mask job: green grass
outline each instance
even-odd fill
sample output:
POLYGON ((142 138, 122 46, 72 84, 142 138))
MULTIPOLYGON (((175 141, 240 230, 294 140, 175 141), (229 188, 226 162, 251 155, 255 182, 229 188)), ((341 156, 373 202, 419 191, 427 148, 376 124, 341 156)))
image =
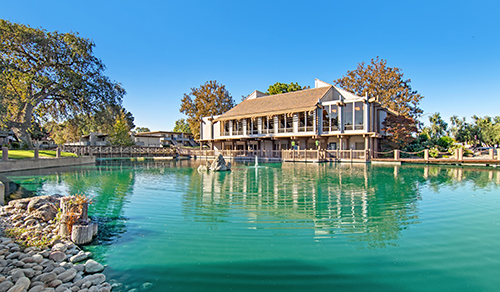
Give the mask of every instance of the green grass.
MULTIPOLYGON (((10 150, 8 151, 9 155, 9 159, 25 159, 34 158, 34 150, 10 150)), ((56 151, 54 150, 39 150, 39 157, 42 158, 42 157, 49 158, 55 158, 56 156, 56 151)), ((72 153, 65 152, 61 152, 61 157, 77 157, 77 155, 72 153)), ((2 151, 0 149, 0 155, 2 155, 2 151)))

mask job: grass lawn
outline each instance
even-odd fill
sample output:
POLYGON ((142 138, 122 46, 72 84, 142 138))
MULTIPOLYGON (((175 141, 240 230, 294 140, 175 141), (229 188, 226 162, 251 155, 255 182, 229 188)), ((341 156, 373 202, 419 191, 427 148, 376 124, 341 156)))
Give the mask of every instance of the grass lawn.
MULTIPOLYGON (((10 150, 8 151, 9 155, 9 159, 21 159, 34 158, 34 150, 10 150)), ((56 157, 56 151, 54 150, 39 150, 39 157, 54 158, 56 157)), ((72 153, 65 152, 61 152, 61 157, 77 157, 77 155, 72 153)), ((0 155, 2 155, 2 151, 0 149, 0 155)))

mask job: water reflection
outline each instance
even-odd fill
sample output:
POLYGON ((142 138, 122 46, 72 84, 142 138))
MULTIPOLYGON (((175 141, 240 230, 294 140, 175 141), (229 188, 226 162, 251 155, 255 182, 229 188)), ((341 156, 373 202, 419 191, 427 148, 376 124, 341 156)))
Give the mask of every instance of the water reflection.
POLYGON ((286 164, 270 164, 265 168, 237 167, 231 172, 214 172, 192 173, 190 189, 184 200, 183 211, 186 220, 192 220, 206 223, 209 229, 217 228, 218 223, 239 220, 235 215, 235 210, 242 210, 249 229, 272 229, 275 235, 281 235, 284 228, 311 229, 313 239, 320 240, 342 236, 348 236, 351 240, 364 241, 372 248, 398 244, 395 242, 410 225, 419 223, 418 213, 421 196, 421 188, 427 186, 437 192, 444 187, 460 188, 464 183, 473 183, 479 187, 498 186, 500 179, 499 170, 455 167, 417 166, 382 166, 362 164, 286 164))

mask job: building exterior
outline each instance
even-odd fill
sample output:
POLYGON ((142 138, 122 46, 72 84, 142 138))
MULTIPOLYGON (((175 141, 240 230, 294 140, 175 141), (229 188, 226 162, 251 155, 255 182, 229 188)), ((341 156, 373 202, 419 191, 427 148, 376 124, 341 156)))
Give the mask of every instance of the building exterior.
POLYGON ((109 135, 95 132, 93 132, 88 135, 82 135, 79 142, 67 143, 63 144, 65 145, 72 146, 107 146, 109 145, 108 138, 109 135))
POLYGON ((381 105, 376 100, 358 96, 332 85, 316 79, 315 88, 270 96, 258 91, 254 92, 242 102, 227 112, 219 116, 209 117, 204 117, 201 122, 200 133, 200 142, 209 144, 214 150, 279 150, 294 149, 298 150, 311 149, 342 150, 378 150, 379 141, 386 135, 383 123, 388 114, 397 114, 381 105))
POLYGON ((155 147, 170 146, 191 146, 193 147, 198 145, 194 140, 193 134, 189 133, 185 133, 162 131, 156 131, 152 132, 135 133, 132 137, 136 145, 141 146, 155 147))

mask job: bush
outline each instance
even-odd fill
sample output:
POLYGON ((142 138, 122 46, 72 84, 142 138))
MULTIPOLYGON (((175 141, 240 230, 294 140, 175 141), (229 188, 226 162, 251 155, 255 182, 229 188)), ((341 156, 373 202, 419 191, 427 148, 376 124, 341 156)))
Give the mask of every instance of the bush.
POLYGON ((453 138, 446 136, 439 138, 436 144, 440 149, 442 151, 447 151, 454 145, 455 141, 453 138))
POLYGON ((20 147, 20 146, 19 142, 11 142, 11 149, 19 149, 20 147))
POLYGON ((24 143, 21 144, 21 149, 24 150, 30 150, 30 148, 28 144, 24 143))
POLYGON ((434 158, 437 158, 439 155, 439 149, 436 147, 432 148, 429 151, 429 155, 434 158))

